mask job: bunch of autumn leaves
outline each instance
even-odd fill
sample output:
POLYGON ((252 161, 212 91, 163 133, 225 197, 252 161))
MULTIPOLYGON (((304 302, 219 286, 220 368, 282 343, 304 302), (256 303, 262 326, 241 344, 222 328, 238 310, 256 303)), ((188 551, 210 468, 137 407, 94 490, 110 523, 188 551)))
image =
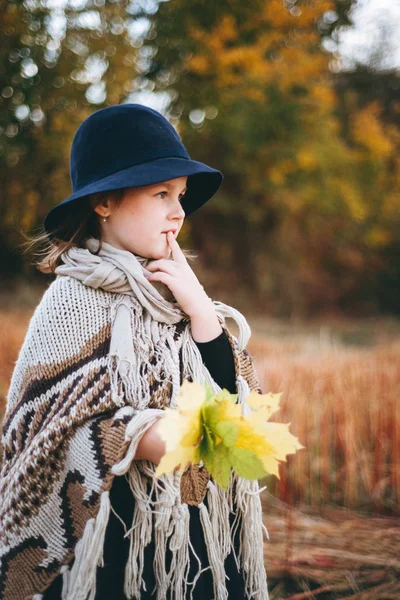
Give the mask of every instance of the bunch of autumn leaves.
POLYGON ((225 389, 215 396, 207 384, 202 385, 184 380, 177 401, 177 408, 166 408, 164 417, 158 422, 158 431, 166 446, 166 451, 155 471, 155 477, 171 472, 177 468, 182 472, 189 463, 198 464, 202 461, 216 483, 225 489, 229 483, 232 468, 241 477, 251 480, 261 479, 268 474, 274 474, 279 478, 278 462, 286 460, 286 456, 304 448, 295 436, 289 432, 289 424, 269 422, 270 416, 278 410, 281 393, 275 394, 270 393, 262 395, 252 391, 246 399, 246 403, 251 410, 246 416, 242 416, 242 406, 236 402, 239 395, 230 393, 225 389))

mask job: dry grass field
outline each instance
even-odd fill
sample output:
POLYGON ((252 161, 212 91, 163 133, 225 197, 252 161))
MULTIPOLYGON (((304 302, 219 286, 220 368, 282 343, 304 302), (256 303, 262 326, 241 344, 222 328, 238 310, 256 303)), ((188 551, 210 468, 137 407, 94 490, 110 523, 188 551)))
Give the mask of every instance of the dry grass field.
POLYGON ((396 323, 388 325, 372 339, 371 331, 369 345, 342 343, 341 339, 351 339, 351 333, 334 333, 335 329, 320 328, 320 333, 297 334, 287 338, 254 334, 249 347, 254 357, 264 392, 282 392, 280 409, 273 419, 291 423, 291 430, 306 448, 289 457, 287 464, 282 465, 280 483, 274 478, 269 484, 269 489, 283 500, 292 503, 305 502, 315 507, 331 503, 352 508, 390 513, 399 511, 400 504, 400 334, 396 335, 396 323))
POLYGON ((400 400, 400 335, 398 322, 343 323, 292 327, 254 320, 250 348, 260 375, 263 392, 282 392, 281 408, 273 418, 291 423, 291 429, 305 447, 282 464, 280 482, 273 478, 264 482, 267 488, 263 493, 264 522, 269 532, 269 540, 265 545, 265 556, 271 600, 339 599, 354 600, 400 600, 400 594, 400 400))
POLYGON ((270 600, 338 600, 400 600, 400 521, 398 517, 373 516, 328 505, 315 511, 310 507, 291 507, 271 496, 264 496, 264 522, 268 529, 269 541, 264 544, 265 563, 269 582, 270 600))
MULTIPOLYGON (((400 600, 400 373, 400 323, 394 320, 362 322, 280 323, 254 317, 249 319, 253 333, 249 346, 259 373, 263 392, 282 392, 281 408, 272 419, 291 423, 291 430, 305 447, 281 465, 280 480, 272 477, 261 483, 268 487, 263 492, 264 519, 270 538, 265 545, 265 557, 270 586, 270 600, 336 599, 369 600, 400 600)), ((4 407, 5 396, 15 360, 35 304, 41 295, 33 291, 16 306, 4 299, 0 307, 0 409, 4 407)))

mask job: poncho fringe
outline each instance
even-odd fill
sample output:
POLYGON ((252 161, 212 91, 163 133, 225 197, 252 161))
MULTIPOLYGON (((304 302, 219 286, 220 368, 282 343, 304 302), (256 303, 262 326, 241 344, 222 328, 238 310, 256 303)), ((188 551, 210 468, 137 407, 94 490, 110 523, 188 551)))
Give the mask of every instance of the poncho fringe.
MULTIPOLYGON (((124 297, 88 287, 68 276, 56 278, 46 291, 32 318, 12 376, 2 434, 3 460, 0 476, 0 600, 41 599, 53 579, 61 573, 63 577, 62 600, 94 600, 96 591, 96 570, 102 567, 104 538, 111 509, 109 493, 114 476, 126 476, 135 501, 132 524, 125 534, 130 540, 129 560, 126 564, 124 590, 127 598, 140 600, 143 582, 144 548, 154 536, 156 551, 154 565, 157 600, 165 599, 168 590, 174 600, 187 600, 203 568, 198 557, 199 569, 193 580, 188 582, 190 552, 195 553, 189 537, 189 507, 181 498, 181 475, 177 472, 154 479, 155 465, 149 461, 133 459, 142 434, 163 414, 163 408, 172 405, 182 379, 208 381, 216 393, 221 390, 198 357, 194 360, 184 354, 197 351, 187 341, 191 335, 189 321, 163 327, 159 332, 165 343, 162 357, 155 350, 147 364, 163 363, 160 370, 147 370, 139 363, 135 366, 143 394, 135 407, 131 399, 136 390, 127 389, 129 378, 125 380, 110 353, 112 322, 124 297), (172 551, 172 561, 168 571, 165 564, 166 548, 172 551), (145 408, 141 402, 147 392, 151 399, 145 408), (77 303, 86 308, 83 315, 76 308, 77 303), (185 371, 181 364, 195 366, 185 371)), ((203 501, 198 504, 213 579, 215 600, 228 600, 223 560, 233 548, 234 529, 240 527, 240 552, 234 559, 244 574, 246 599, 268 600, 262 534, 269 535, 263 523, 259 484, 242 479, 233 472, 226 492, 210 479, 207 484, 207 506, 203 501), (230 527, 228 514, 236 509, 236 521, 230 527)), ((245 400, 251 390, 261 391, 252 360, 245 347, 250 334, 238 319, 239 335, 237 339, 227 328, 226 317, 232 315, 222 303, 214 302, 215 308, 229 339, 234 354, 238 400, 245 414, 250 410, 245 400)), ((144 354, 143 338, 136 340, 140 317, 137 303, 125 306, 130 311, 134 342, 137 351, 144 354)))

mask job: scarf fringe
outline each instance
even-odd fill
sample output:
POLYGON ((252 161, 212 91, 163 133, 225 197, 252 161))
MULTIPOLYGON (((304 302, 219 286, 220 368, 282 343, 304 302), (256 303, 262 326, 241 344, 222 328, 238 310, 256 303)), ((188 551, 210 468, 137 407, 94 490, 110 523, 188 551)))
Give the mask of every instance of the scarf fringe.
MULTIPOLYGON (((167 373, 172 386, 171 407, 174 407, 173 400, 179 393, 180 385, 179 352, 181 348, 183 365, 190 373, 193 381, 207 382, 217 394, 221 389, 204 366, 200 352, 192 338, 190 324, 185 329, 178 348, 169 323, 154 321, 133 297, 124 295, 118 297, 111 307, 112 333, 111 338, 109 368, 112 396, 117 405, 121 406, 124 396, 134 408, 140 410, 147 408, 151 401, 149 375, 159 382, 165 382, 167 373), (126 335, 126 331, 131 331, 132 335, 126 335)), ((223 327, 227 317, 234 320, 239 330, 238 341, 239 351, 245 347, 251 335, 251 330, 244 316, 234 308, 217 301, 213 302, 219 321, 223 327)))
MULTIPOLYGON (((157 478, 153 477, 155 466, 148 461, 132 460, 126 475, 135 501, 135 506, 131 527, 125 535, 130 541, 129 556, 125 570, 124 592, 129 599, 140 600, 142 586, 145 591, 156 592, 156 600, 165 600, 168 590, 174 600, 186 600, 188 591, 188 585, 192 585, 190 597, 192 597, 196 583, 202 572, 211 568, 214 585, 215 600, 228 600, 224 562, 231 550, 234 554, 238 569, 242 568, 244 573, 246 597, 258 600, 268 600, 268 594, 263 556, 263 535, 259 525, 262 515, 258 484, 238 477, 233 473, 227 491, 223 490, 210 480, 207 487, 207 506, 202 502, 198 507, 206 544, 209 566, 204 567, 196 554, 190 541, 190 517, 189 506, 180 502, 180 471, 157 478), (143 579, 144 559, 144 549, 151 541, 154 534, 155 549, 154 568, 156 584, 154 590, 147 590, 143 579), (192 581, 188 582, 190 566, 190 549, 199 563, 198 569, 192 581), (239 558, 235 555, 232 533, 241 523, 239 558), (230 528, 229 515, 235 501, 237 508, 235 523, 230 528), (171 553, 171 563, 167 572, 166 564, 167 548, 171 553)), ((96 518, 87 522, 83 536, 76 546, 75 561, 70 572, 65 565, 61 570, 63 577, 62 600, 93 600, 96 592, 96 565, 103 566, 103 549, 105 532, 109 518, 110 504, 108 492, 103 492, 99 512, 96 518)), ((115 470, 122 475, 126 470, 125 459, 117 465, 115 470)), ((132 435, 128 454, 135 447, 133 441, 141 435, 132 435)), ((42 596, 36 595, 35 600, 41 600, 42 596)), ((130 423, 136 422, 137 414, 130 423)))
POLYGON ((216 600, 228 600, 228 591, 225 584, 226 575, 224 565, 224 558, 221 549, 220 540, 215 536, 215 532, 213 531, 209 513, 204 503, 202 501, 198 506, 200 513, 200 519, 202 524, 207 550, 208 560, 212 570, 214 593, 216 600))
MULTIPOLYGON (((240 544, 241 565, 245 574, 245 585, 246 597, 261 600, 268 600, 268 594, 267 579, 264 565, 263 538, 263 531, 269 540, 269 535, 267 529, 263 523, 262 516, 262 508, 260 494, 267 486, 260 489, 257 481, 250 481, 236 475, 236 499, 237 511, 235 520, 232 527, 234 533, 239 525, 239 519, 241 515, 240 544)), ((247 416, 252 410, 245 400, 251 391, 246 380, 240 375, 236 379, 238 394, 238 401, 242 406, 242 415, 247 416)))
MULTIPOLYGON (((125 571, 125 576, 124 591, 128 598, 141 598, 140 591, 142 583, 142 574, 144 566, 144 548, 150 543, 152 536, 152 517, 148 494, 147 483, 139 471, 136 463, 133 463, 128 474, 128 481, 133 495, 135 499, 135 504, 131 528, 125 535, 129 537, 130 545, 129 556, 125 571)), ((147 591, 145 585, 143 580, 145 590, 147 591)))
POLYGON ((189 552, 190 526, 189 528, 190 516, 188 505, 181 504, 174 520, 174 531, 170 539, 169 547, 172 553, 172 558, 168 576, 174 600, 185 600, 187 592, 187 583, 190 567, 189 552), (182 581, 184 585, 182 588, 182 581))
MULTIPOLYGON (((109 365, 113 398, 120 402, 123 397, 131 404, 132 417, 126 428, 125 439, 130 444, 123 459, 112 467, 113 475, 120 476, 126 474, 135 502, 131 528, 126 533, 130 543, 129 556, 125 570, 124 592, 129 599, 141 600, 141 589, 155 593, 157 600, 165 600, 168 591, 175 600, 186 600, 188 584, 192 586, 190 597, 203 570, 212 569, 215 600, 228 600, 224 562, 229 552, 233 552, 238 569, 243 569, 247 599, 268 600, 268 596, 263 557, 263 535, 260 526, 262 514, 258 483, 240 479, 233 473, 227 491, 222 490, 210 479, 207 492, 207 506, 202 502, 198 507, 206 544, 209 566, 204 568, 190 541, 190 514, 188 506, 180 502, 180 472, 154 478, 155 465, 147 461, 134 459, 140 439, 156 420, 166 415, 164 410, 148 408, 150 392, 148 374, 159 380, 162 372, 170 374, 172 386, 170 407, 174 407, 180 388, 179 351, 182 350, 182 378, 209 384, 215 394, 222 390, 212 378, 191 335, 190 325, 184 329, 179 349, 167 324, 154 321, 139 311, 135 303, 123 296, 113 307, 114 332, 129 327, 135 335, 124 337, 123 347, 118 346, 119 334, 113 338, 109 365), (154 590, 147 590, 143 579, 144 550, 153 537, 155 546, 154 571, 156 581, 154 590), (188 582, 191 549, 200 566, 192 581, 188 582), (240 550, 238 558, 233 545, 232 536, 240 525, 240 550), (236 516, 232 527, 228 517, 236 505, 236 516), (171 564, 167 571, 166 559, 168 549, 171 553, 171 564)), ((106 522, 104 505, 98 516, 99 522, 88 521, 83 537, 77 546, 76 560, 71 572, 64 574, 65 600, 94 600, 96 565, 101 564, 102 550, 94 552, 92 540, 104 536, 106 522)), ((214 302, 218 318, 224 327, 226 317, 233 318, 239 328, 238 348, 245 347, 251 332, 245 319, 238 311, 219 302, 214 302)), ((245 402, 250 389, 243 377, 237 376, 238 401, 245 416, 251 409, 245 402)))
MULTIPOLYGON (((203 502, 198 507, 206 543, 209 566, 203 567, 190 542, 190 514, 188 506, 180 503, 180 477, 179 472, 153 480, 150 493, 148 477, 143 477, 144 472, 153 473, 151 468, 138 468, 141 462, 151 464, 144 460, 132 464, 128 474, 128 480, 135 499, 135 508, 131 528, 127 533, 130 540, 130 549, 128 562, 126 566, 124 591, 128 598, 141 599, 141 588, 146 589, 143 578, 144 558, 144 548, 151 542, 153 534, 155 547, 154 566, 156 584, 154 590, 145 590, 155 592, 157 600, 165 599, 168 589, 174 600, 183 600, 187 597, 188 585, 192 585, 191 596, 199 577, 204 570, 211 568, 214 584, 215 600, 228 600, 224 562, 226 557, 233 548, 229 520, 229 507, 232 501, 227 493, 210 481, 208 485, 207 503, 208 509, 203 502), (191 549, 199 564, 198 570, 191 583, 188 580, 190 565, 189 549, 191 549), (171 562, 168 572, 165 560, 168 548, 171 552, 171 562)), ((257 582, 261 593, 254 597, 264 600, 268 598, 265 585, 265 570, 263 569, 253 577, 257 582)), ((255 541, 258 522, 249 523, 246 540, 255 541)), ((258 498, 246 496, 247 505, 254 504, 258 498)), ((250 547, 248 556, 254 555, 254 547, 250 547)), ((244 519, 252 517, 250 508, 244 519)), ((248 568, 252 568, 251 562, 247 558, 248 568)), ((229 489, 233 492, 233 484, 229 489)), ((253 580, 248 584, 253 586, 253 580)))
POLYGON ((100 508, 96 518, 90 519, 86 524, 84 532, 82 537, 76 545, 75 556, 75 560, 70 572, 68 574, 66 569, 62 567, 63 579, 62 599, 70 600, 94 600, 96 591, 96 578, 97 566, 103 566, 103 552, 105 533, 108 522, 110 510, 110 503, 108 490, 101 494, 100 508))
POLYGON ((143 310, 139 303, 131 296, 118 297, 111 307, 112 332, 109 359, 109 367, 112 395, 117 402, 125 398, 135 409, 142 410, 148 407, 152 399, 151 395, 150 376, 159 383, 166 384, 166 373, 172 386, 172 396, 178 395, 180 385, 179 356, 180 349, 174 339, 172 330, 169 324, 151 319, 149 313, 143 310), (131 331, 131 335, 126 335, 127 331, 131 331))
MULTIPOLYGON (((136 507, 130 532, 130 554, 126 572, 125 591, 128 597, 140 600, 140 591, 142 583, 144 545, 150 542, 153 528, 156 552, 154 562, 157 596, 157 600, 164 600, 169 589, 174 600, 184 600, 188 584, 189 558, 189 547, 193 550, 189 538, 189 523, 190 517, 187 506, 180 503, 180 476, 176 473, 153 480, 154 466, 144 461, 132 462, 136 445, 132 437, 131 445, 124 460, 112 471, 119 475, 129 470, 129 479, 131 488, 136 500, 136 507), (170 570, 166 570, 165 559, 168 545, 173 554, 170 570), (146 483, 138 484, 145 474, 153 484, 150 495, 146 483)), ((268 600, 267 580, 264 566, 263 547, 263 530, 268 533, 262 522, 262 508, 259 496, 260 490, 257 482, 251 482, 238 477, 233 473, 227 491, 223 490, 210 481, 208 485, 207 501, 208 509, 204 503, 199 504, 200 517, 204 532, 209 562, 214 582, 215 600, 227 600, 224 561, 229 552, 233 552, 237 568, 243 570, 247 598, 258 600, 268 600), (240 545, 239 556, 236 555, 232 539, 240 526, 240 545), (229 511, 236 515, 232 527, 229 521, 229 511)), ((200 353, 187 326, 183 333, 182 347, 183 378, 202 383, 207 381, 215 394, 222 390, 202 362, 200 353)), ((221 324, 225 325, 225 317, 234 318, 239 328, 238 347, 246 346, 250 332, 246 321, 239 312, 220 303, 215 303, 221 324)), ((245 401, 251 390, 246 380, 240 374, 237 378, 238 403, 242 405, 242 414, 246 415, 252 410, 245 401)), ((137 429, 134 436, 140 438, 145 429, 137 426, 146 421, 145 415, 152 409, 147 409, 127 426, 129 431, 137 429)), ((192 582, 192 594, 197 580, 204 570, 198 557, 199 569, 192 582)), ((175 347, 171 338, 168 345, 170 350, 175 347)), ((180 388, 180 379, 176 383, 177 393, 180 388)), ((171 408, 177 395, 172 394, 171 408)))
POLYGON ((231 538, 229 516, 229 504, 227 500, 225 492, 210 479, 207 485, 208 490, 207 497, 208 509, 210 517, 210 521, 212 530, 217 533, 217 538, 220 545, 220 553, 224 560, 233 548, 231 538))
POLYGON ((60 569, 60 573, 61 573, 63 578, 63 582, 61 600, 67 600, 67 596, 69 585, 69 575, 70 573, 69 568, 66 564, 60 569))
POLYGON ((258 482, 245 480, 238 476, 237 489, 237 498, 238 512, 242 514, 240 533, 240 547, 241 565, 245 574, 245 584, 246 598, 254 598, 258 600, 268 600, 268 595, 267 580, 264 566, 263 537, 263 530, 269 540, 267 528, 262 524, 262 507, 259 495, 265 488, 259 489, 258 482))

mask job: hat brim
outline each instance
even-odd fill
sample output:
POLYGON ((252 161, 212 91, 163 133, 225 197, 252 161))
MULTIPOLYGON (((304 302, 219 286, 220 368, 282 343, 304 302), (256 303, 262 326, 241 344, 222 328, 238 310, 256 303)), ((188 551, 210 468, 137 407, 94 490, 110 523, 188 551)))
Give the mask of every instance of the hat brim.
POLYGON ((223 180, 223 176, 221 172, 197 161, 176 157, 168 157, 154 160, 127 168, 96 181, 82 188, 51 209, 45 218, 44 225, 45 231, 50 237, 63 221, 67 213, 74 208, 72 203, 91 194, 98 192, 154 184, 184 176, 188 176, 186 192, 182 202, 182 206, 187 216, 193 213, 210 199, 217 191, 223 180))

